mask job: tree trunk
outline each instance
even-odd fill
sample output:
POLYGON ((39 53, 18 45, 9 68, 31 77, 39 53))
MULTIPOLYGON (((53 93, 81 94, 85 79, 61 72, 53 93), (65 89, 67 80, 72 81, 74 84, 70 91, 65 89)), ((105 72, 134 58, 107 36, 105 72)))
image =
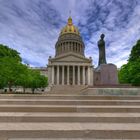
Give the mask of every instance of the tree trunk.
POLYGON ((36 89, 32 88, 32 94, 34 94, 34 90, 36 89))
POLYGON ((25 93, 25 89, 26 90, 24 86, 23 88, 23 93, 25 93))
POLYGON ((12 82, 10 81, 8 83, 9 91, 11 94, 12 90, 12 82))

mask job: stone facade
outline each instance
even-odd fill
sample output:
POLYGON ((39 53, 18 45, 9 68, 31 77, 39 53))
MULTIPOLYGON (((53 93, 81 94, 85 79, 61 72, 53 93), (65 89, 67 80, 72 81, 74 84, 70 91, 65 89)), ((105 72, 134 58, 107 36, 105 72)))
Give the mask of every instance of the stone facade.
POLYGON ((81 36, 77 28, 73 25, 71 17, 70 19, 69 17, 67 25, 62 29, 59 37, 57 43, 56 41, 55 50, 55 58, 49 57, 48 64, 48 71, 49 85, 93 85, 93 72, 92 59, 90 58, 86 58, 84 54, 85 46, 81 36))
POLYGON ((48 69, 45 67, 31 67, 31 69, 34 69, 40 71, 40 74, 44 76, 48 77, 48 69))

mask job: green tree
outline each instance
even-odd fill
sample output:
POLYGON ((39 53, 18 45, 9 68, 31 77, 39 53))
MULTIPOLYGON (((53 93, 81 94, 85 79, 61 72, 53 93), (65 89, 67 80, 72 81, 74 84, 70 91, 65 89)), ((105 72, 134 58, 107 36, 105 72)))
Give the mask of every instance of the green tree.
POLYGON ((21 59, 18 52, 15 50, 9 48, 9 47, 2 45, 0 45, 0 88, 6 87, 7 86, 9 87, 9 91, 11 91, 11 87, 14 86, 22 86, 24 90, 24 93, 26 88, 31 88, 34 94, 34 90, 37 88, 47 87, 48 82, 47 78, 41 75, 40 76, 40 72, 36 70, 33 70, 29 68, 21 63, 21 59))
MULTIPOLYGON (((0 73, 0 89, 3 89, 6 86, 6 80, 5 77, 3 75, 1 75, 1 73, 0 73)), ((1 72, 1 71, 0 71, 1 72)))
POLYGON ((21 57, 20 57, 18 52, 16 50, 12 49, 7 46, 0 44, 0 88, 2 88, 6 86, 10 87, 9 88, 9 92, 10 91, 12 86, 16 83, 17 78, 19 75, 23 67, 23 64, 21 64, 21 57))
POLYGON ((43 88, 47 86, 48 85, 48 81, 47 77, 46 77, 42 75, 40 75, 40 72, 36 70, 30 69, 25 67, 23 72, 19 75, 17 82, 17 85, 19 85, 23 87, 24 94, 25 93, 26 88, 30 88, 32 89, 32 93, 34 93, 35 89, 39 88, 43 88))
POLYGON ((11 58, 15 58, 14 59, 21 62, 21 57, 19 56, 19 52, 15 51, 17 50, 12 49, 7 46, 0 44, 0 58, 7 57, 7 56, 11 58))
POLYGON ((16 85, 18 86, 22 86, 23 87, 23 91, 25 94, 25 91, 29 84, 29 75, 28 77, 29 73, 29 70, 27 66, 23 65, 22 67, 22 71, 20 71, 20 73, 18 77, 17 76, 16 85))
POLYGON ((137 45, 134 45, 131 51, 131 53, 128 60, 128 63, 122 66, 119 72, 119 79, 120 83, 129 83, 133 85, 140 86, 140 40, 138 40, 136 44, 137 45))
POLYGON ((129 57, 128 62, 134 62, 140 59, 140 40, 138 40, 136 44, 137 45, 134 45, 131 51, 131 53, 129 57))
POLYGON ((35 89, 39 88, 43 88, 47 86, 48 85, 48 81, 47 77, 46 77, 42 75, 40 75, 40 72, 36 70, 31 70, 30 68, 28 75, 28 85, 27 86, 32 89, 32 93, 34 93, 35 89))
POLYGON ((11 87, 14 85, 16 85, 18 77, 20 76, 20 73, 22 73, 24 69, 22 68, 24 68, 23 64, 22 64, 13 58, 7 57, 2 57, 4 58, 0 58, 0 76, 2 80, 1 79, 2 83, 1 81, 1 87, 6 86, 6 84, 9 88, 9 91, 11 91, 11 87))

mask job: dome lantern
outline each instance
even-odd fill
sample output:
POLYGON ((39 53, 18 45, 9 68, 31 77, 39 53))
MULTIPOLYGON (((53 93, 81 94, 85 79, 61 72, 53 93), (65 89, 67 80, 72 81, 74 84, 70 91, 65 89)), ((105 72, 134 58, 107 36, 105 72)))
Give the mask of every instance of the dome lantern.
POLYGON ((68 19, 67 25, 64 27, 62 29, 60 33, 60 36, 65 34, 69 34, 70 33, 75 34, 80 36, 80 34, 78 28, 74 26, 72 20, 71 15, 68 19))

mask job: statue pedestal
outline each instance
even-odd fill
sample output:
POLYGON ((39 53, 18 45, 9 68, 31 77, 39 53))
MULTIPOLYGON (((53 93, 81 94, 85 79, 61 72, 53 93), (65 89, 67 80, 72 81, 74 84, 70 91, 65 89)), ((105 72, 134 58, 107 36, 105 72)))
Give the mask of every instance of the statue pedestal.
POLYGON ((102 64, 95 69, 94 74, 94 85, 104 85, 102 86, 107 85, 117 85, 118 83, 118 74, 116 65, 109 63, 111 64, 102 64))

